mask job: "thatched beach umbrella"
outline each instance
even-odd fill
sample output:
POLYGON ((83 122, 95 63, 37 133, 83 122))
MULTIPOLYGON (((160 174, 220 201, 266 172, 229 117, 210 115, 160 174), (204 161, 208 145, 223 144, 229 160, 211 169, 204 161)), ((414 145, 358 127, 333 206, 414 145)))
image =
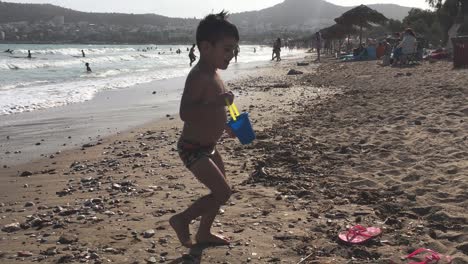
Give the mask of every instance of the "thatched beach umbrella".
POLYGON ((337 24, 336 24, 329 27, 322 29, 321 31, 323 38, 328 39, 334 40, 338 39, 339 41, 339 47, 341 47, 341 41, 342 39, 347 37, 348 41, 348 46, 349 44, 350 35, 353 34, 357 33, 357 32, 356 28, 351 25, 337 24))
POLYGON ((362 43, 362 28, 370 28, 372 27, 371 23, 378 24, 384 24, 388 19, 382 14, 375 10, 368 7, 364 5, 360 5, 344 13, 339 17, 335 19, 335 22, 342 25, 346 25, 350 26, 351 25, 356 26, 360 28, 360 43, 362 43))
POLYGON ((347 37, 349 41, 349 39, 351 34, 355 34, 357 31, 353 26, 349 25, 337 24, 332 25, 332 26, 322 29, 321 32, 323 38, 331 40, 338 40, 339 42, 338 46, 341 47, 342 39, 346 38, 347 37))
POLYGON ((342 39, 350 35, 350 34, 354 34, 358 31, 355 28, 349 25, 337 24, 332 25, 332 26, 325 28, 321 30, 322 36, 323 38, 332 39, 342 39))

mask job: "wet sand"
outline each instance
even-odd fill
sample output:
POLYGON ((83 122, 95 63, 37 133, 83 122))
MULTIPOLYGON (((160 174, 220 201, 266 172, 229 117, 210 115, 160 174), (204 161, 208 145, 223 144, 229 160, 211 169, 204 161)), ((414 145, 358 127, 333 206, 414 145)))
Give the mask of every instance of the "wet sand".
MULTIPOLYGON (((422 246, 454 258, 453 263, 468 263, 467 191, 468 187, 467 116, 468 70, 452 70, 450 62, 425 63, 411 68, 382 68, 373 62, 338 63, 329 58, 321 65, 297 66, 294 60, 271 64, 275 67, 258 69, 249 76, 227 82, 238 95, 237 106, 249 112, 258 137, 254 144, 243 146, 234 139, 222 138, 219 148, 226 164, 228 178, 235 191, 228 203, 217 218, 213 230, 232 239, 232 246, 186 249, 181 247, 167 221, 171 215, 184 209, 189 203, 207 192, 182 165, 175 151, 175 143, 180 132, 181 122, 178 118, 164 120, 111 137, 107 137, 81 148, 64 151, 54 156, 18 166, 0 169, 1 220, 0 261, 7 263, 61 263, 87 261, 95 263, 297 263, 306 257, 305 263, 409 263, 401 257, 422 246), (355 224, 380 227, 383 234, 362 245, 349 245, 339 241, 337 234, 355 224), (304 71, 302 75, 286 75, 290 69, 304 71)), ((190 229, 194 231, 199 221, 194 221, 190 229)))

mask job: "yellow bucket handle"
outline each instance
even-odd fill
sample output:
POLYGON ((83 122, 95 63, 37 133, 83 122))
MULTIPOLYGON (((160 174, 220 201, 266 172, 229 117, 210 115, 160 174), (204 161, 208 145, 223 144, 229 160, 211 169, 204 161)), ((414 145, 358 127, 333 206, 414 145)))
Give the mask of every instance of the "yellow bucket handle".
POLYGON ((231 118, 235 121, 237 120, 237 116, 239 116, 240 115, 238 110, 235 104, 234 103, 230 104, 229 103, 228 99, 226 97, 225 100, 227 107, 228 107, 231 118))

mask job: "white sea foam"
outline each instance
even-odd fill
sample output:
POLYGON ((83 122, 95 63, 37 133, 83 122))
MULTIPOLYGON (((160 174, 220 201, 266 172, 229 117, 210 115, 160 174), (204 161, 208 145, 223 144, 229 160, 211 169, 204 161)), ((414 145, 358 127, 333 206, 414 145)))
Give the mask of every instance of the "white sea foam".
MULTIPOLYGON (((29 49, 33 54, 38 55, 54 55, 73 56, 77 56, 81 57, 82 55, 81 50, 90 55, 93 54, 120 53, 130 52, 134 52, 139 49, 133 48, 88 48, 84 47, 70 48, 61 48, 33 49, 29 49)), ((28 55, 28 49, 18 49, 13 51, 16 54, 28 55)))
POLYGON ((118 70, 112 70, 102 73, 83 74, 81 78, 75 81, 56 84, 37 85, 33 87, 24 87, 22 88, 18 86, 13 89, 0 89, 0 115, 24 112, 65 105, 67 104, 83 102, 91 99, 100 91, 114 89, 124 88, 153 81, 181 76, 187 74, 188 69, 167 69, 165 70, 148 73, 148 71, 129 72, 127 69, 127 75, 120 75, 123 73, 118 70))
POLYGON ((48 83, 48 81, 34 81, 32 82, 20 82, 12 84, 2 86, 1 84, 0 86, 0 90, 8 90, 18 88, 22 88, 30 86, 37 85, 41 84, 48 83))
MULTIPOLYGON (((158 80, 186 75, 190 69, 188 65, 188 53, 185 46, 152 46, 152 50, 146 46, 126 45, 105 46, 99 45, 92 46, 84 45, 11 45, 0 44, 0 50, 13 49, 14 54, 0 53, 0 115, 24 112, 81 102, 92 99, 100 91, 111 89, 118 89, 158 80), (85 63, 89 63, 93 73, 86 73, 85 63), (31 50, 33 59, 26 59, 28 50, 31 50), (81 50, 85 51, 87 57, 81 57, 81 50), (182 50, 182 54, 174 53, 178 48, 182 50)), ((269 61, 271 57, 271 47, 241 46, 241 52, 238 58, 239 63, 262 61, 269 61), (252 52, 254 47, 258 49, 256 53, 252 52)))

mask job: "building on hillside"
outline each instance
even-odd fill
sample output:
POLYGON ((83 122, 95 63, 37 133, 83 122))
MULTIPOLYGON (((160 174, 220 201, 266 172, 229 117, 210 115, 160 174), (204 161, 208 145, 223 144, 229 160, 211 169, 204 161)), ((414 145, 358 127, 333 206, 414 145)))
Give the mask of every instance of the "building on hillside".
POLYGON ((25 27, 29 25, 29 22, 27 21, 19 21, 15 22, 9 22, 8 25, 15 27, 25 27))
POLYGON ((48 22, 54 26, 63 26, 65 22, 65 17, 63 16, 56 16, 54 17, 48 22))

